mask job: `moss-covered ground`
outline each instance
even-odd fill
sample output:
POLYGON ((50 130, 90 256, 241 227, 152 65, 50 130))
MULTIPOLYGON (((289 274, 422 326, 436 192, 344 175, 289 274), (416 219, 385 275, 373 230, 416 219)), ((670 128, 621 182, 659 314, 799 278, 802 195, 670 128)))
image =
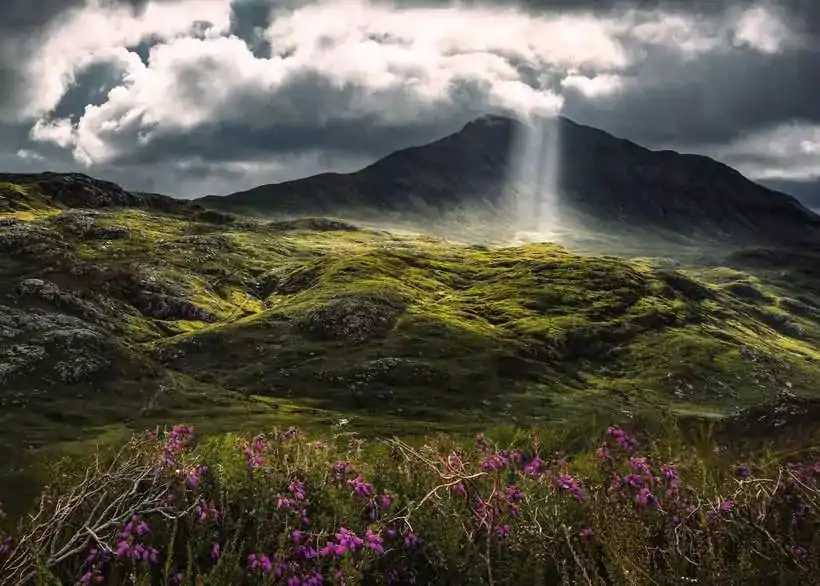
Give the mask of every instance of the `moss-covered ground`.
POLYGON ((49 359, 0 383, 0 452, 12 465, 5 478, 28 478, 29 455, 83 452, 89 444, 126 438, 133 430, 185 420, 203 431, 260 429, 271 425, 330 426, 345 418, 351 428, 370 435, 427 433, 433 430, 470 431, 496 425, 528 425, 665 414, 716 419, 766 403, 783 392, 814 397, 820 372, 820 266, 809 252, 782 259, 770 251, 746 251, 717 262, 671 267, 660 260, 574 254, 558 245, 480 246, 361 228, 336 220, 230 221, 221 215, 164 214, 142 209, 59 210, 25 186, 0 185, 0 293, 15 310, 59 312, 86 319, 80 300, 102 310, 110 367, 68 385, 54 378, 49 359), (69 297, 55 300, 19 294, 20 282, 34 278, 50 281, 69 297))

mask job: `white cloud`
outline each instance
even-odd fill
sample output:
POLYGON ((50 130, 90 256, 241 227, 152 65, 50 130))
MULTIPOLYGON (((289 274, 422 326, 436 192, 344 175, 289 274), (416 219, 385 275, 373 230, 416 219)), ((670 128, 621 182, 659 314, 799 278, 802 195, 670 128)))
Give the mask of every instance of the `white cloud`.
POLYGON ((512 109, 520 112, 556 113, 563 107, 563 91, 570 88, 594 99, 615 93, 624 86, 628 69, 645 58, 647 52, 660 45, 687 58, 732 46, 733 39, 761 53, 779 49, 786 26, 765 23, 759 11, 709 20, 651 12, 630 11, 601 16, 578 14, 529 14, 517 9, 480 7, 404 8, 361 0, 336 0, 280 10, 264 34, 272 47, 271 58, 257 58, 240 38, 227 36, 229 0, 182 0, 152 4, 140 15, 99 5, 67 16, 28 66, 34 80, 32 99, 21 114, 41 116, 32 129, 31 138, 73 149, 76 160, 89 164, 112 162, 160 138, 225 123, 275 131, 282 123, 318 129, 333 121, 364 121, 375 125, 410 126, 486 109, 512 109), (77 73, 97 62, 108 62, 125 75, 122 84, 110 91, 103 104, 88 106, 76 122, 47 118, 77 73), (160 39, 151 51, 147 65, 124 48, 151 36, 160 39), (209 34, 193 36, 190 31, 195 20, 208 20, 214 25, 209 34))
POLYGON ((27 99, 16 113, 18 119, 35 117, 53 109, 72 83, 77 73, 93 63, 103 60, 129 46, 135 46, 147 38, 170 39, 191 33, 193 25, 198 22, 212 23, 212 34, 226 31, 230 21, 230 0, 177 0, 173 2, 149 3, 138 16, 124 5, 107 4, 99 0, 91 0, 87 5, 67 12, 50 28, 42 45, 34 51, 31 59, 26 62, 24 72, 27 99))
POLYGON ((569 75, 560 82, 563 87, 576 89, 586 96, 592 98, 605 95, 609 95, 617 91, 623 87, 625 82, 623 77, 611 74, 602 74, 591 77, 582 75, 569 75))
POLYGON ((812 124, 789 123, 777 126, 758 133, 747 135, 730 144, 717 147, 706 147, 701 150, 735 167, 749 177, 756 180, 773 179, 804 181, 820 179, 820 125, 812 124))
POLYGON ((758 5, 743 12, 738 21, 734 31, 734 42, 739 45, 745 45, 763 53, 770 54, 778 53, 784 46, 796 37, 779 16, 771 10, 758 5))
POLYGON ((44 161, 45 159, 43 156, 36 152, 28 149, 19 149, 17 152, 17 157, 23 160, 28 161, 44 161))

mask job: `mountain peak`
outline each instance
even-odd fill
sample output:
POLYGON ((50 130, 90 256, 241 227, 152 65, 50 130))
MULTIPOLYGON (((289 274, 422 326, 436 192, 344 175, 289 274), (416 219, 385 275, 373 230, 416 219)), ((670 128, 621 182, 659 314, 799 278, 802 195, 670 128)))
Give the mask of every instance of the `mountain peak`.
POLYGON ((539 132, 542 124, 492 112, 473 119, 457 132, 428 144, 399 150, 355 173, 335 175, 331 182, 321 175, 278 185, 263 186, 222 198, 210 197, 202 202, 211 207, 231 211, 344 214, 352 211, 378 214, 386 210, 423 213, 438 217, 450 210, 489 210, 494 218, 512 220, 522 212, 508 181, 523 158, 537 160, 539 156, 558 163, 549 178, 560 216, 597 230, 628 227, 661 231, 682 236, 748 243, 785 244, 820 241, 820 218, 791 197, 754 183, 726 165, 705 157, 651 150, 630 141, 562 117, 544 118, 540 122, 557 124, 559 131, 550 142, 520 140, 518 132, 539 132), (521 153, 522 144, 529 142, 535 148, 558 149, 556 157, 547 152, 521 153))

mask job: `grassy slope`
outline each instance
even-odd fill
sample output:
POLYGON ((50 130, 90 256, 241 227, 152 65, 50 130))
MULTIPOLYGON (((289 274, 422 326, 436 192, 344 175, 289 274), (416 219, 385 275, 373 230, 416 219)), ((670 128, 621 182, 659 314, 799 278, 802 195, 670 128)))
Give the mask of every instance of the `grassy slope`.
POLYGON ((25 446, 59 452, 84 451, 89 441, 118 439, 137 427, 186 420, 206 430, 264 427, 273 424, 327 425, 347 416, 355 428, 368 433, 415 433, 433 429, 468 430, 493 424, 574 421, 598 413, 617 418, 668 407, 685 414, 717 416, 760 403, 786 388, 797 394, 814 394, 820 335, 811 275, 805 276, 801 300, 780 281, 772 285, 742 271, 723 268, 675 272, 654 266, 653 262, 576 256, 555 245, 534 244, 513 248, 466 247, 429 238, 405 237, 314 221, 259 224, 208 224, 192 217, 161 215, 139 210, 110 210, 91 217, 94 228, 128 226, 129 237, 114 240, 92 236, 24 187, 0 186, 8 201, 20 200, 8 191, 26 192, 26 205, 0 213, 0 220, 14 218, 21 224, 0 228, 0 233, 36 226, 43 228, 38 238, 62 254, 23 254, 19 248, 1 253, 0 296, 11 295, 16 309, 49 309, 77 315, 77 304, 62 305, 14 293, 23 278, 47 278, 75 296, 105 308, 110 370, 68 386, 49 374, 52 358, 1 386, 0 450, 16 457, 25 446), (213 320, 149 318, 136 308, 134 276, 156 287, 209 312, 213 320))

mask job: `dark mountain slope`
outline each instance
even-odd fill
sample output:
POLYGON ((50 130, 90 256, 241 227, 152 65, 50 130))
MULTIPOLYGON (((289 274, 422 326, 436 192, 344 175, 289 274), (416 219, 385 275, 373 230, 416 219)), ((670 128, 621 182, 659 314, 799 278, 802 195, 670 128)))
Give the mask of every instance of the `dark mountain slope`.
MULTIPOLYGON (((730 167, 703 156, 650 150, 602 131, 561 118, 552 122, 559 132, 560 153, 558 191, 562 214, 598 228, 624 226, 664 230, 683 235, 741 242, 791 245, 817 242, 820 231, 820 218, 792 197, 754 183, 730 167)), ((394 152, 362 170, 347 174, 324 174, 279 184, 262 186, 224 197, 210 196, 196 200, 209 208, 249 212, 302 214, 325 213, 342 214, 364 210, 440 212, 458 208, 487 207, 509 211, 512 205, 506 188, 516 156, 516 141, 525 125, 502 116, 485 116, 466 125, 461 131, 431 143, 394 152)))

